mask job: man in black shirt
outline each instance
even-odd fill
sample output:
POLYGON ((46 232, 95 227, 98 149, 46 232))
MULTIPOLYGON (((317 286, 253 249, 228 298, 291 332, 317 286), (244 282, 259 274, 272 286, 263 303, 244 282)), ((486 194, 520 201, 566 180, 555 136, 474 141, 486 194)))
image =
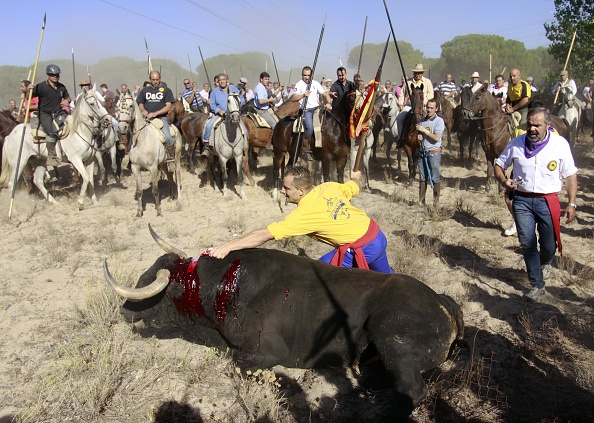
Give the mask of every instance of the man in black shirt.
POLYGON ((33 91, 33 97, 37 96, 39 99, 39 121, 46 135, 46 144, 48 157, 47 160, 47 166, 56 166, 60 163, 60 159, 56 156, 55 145, 57 139, 57 135, 52 123, 53 119, 61 109, 61 105, 64 101, 67 105, 70 101, 70 97, 65 86, 59 82, 60 74, 60 69, 57 65, 51 64, 46 67, 47 80, 36 85, 33 91))
POLYGON ((144 118, 151 120, 158 117, 163 123, 162 131, 165 136, 166 142, 166 149, 168 156, 168 160, 174 160, 175 147, 173 139, 170 132, 170 128, 167 119, 167 114, 171 108, 173 102, 175 102, 175 97, 170 89, 161 84, 161 79, 159 71, 152 71, 150 74, 150 84, 142 89, 138 95, 136 101, 144 118))
POLYGON ((338 105, 343 95, 349 91, 353 91, 357 88, 354 83, 346 79, 346 69, 343 67, 339 67, 337 70, 337 81, 333 83, 330 89, 329 95, 333 98, 332 103, 332 108, 335 109, 338 105))

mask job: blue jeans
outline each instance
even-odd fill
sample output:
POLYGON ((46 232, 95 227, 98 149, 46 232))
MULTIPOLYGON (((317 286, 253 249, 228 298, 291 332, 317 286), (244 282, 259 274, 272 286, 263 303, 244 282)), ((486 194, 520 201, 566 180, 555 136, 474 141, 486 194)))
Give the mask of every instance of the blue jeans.
POLYGON ((438 152, 432 152, 434 153, 426 152, 425 154, 427 157, 427 164, 425 164, 425 160, 423 157, 423 152, 419 152, 418 165, 420 182, 427 182, 426 165, 430 166, 429 167, 431 179, 435 185, 440 182, 440 173, 441 151, 438 152))
POLYGON ((204 134, 203 138, 203 142, 209 142, 213 127, 216 120, 219 116, 218 114, 214 114, 208 121, 205 126, 204 134))
POLYGON ((314 112, 319 108, 315 108, 306 110, 304 113, 304 119, 305 135, 309 135, 309 136, 313 135, 314 131, 314 126, 313 122, 314 112))
MULTIPOLYGON (((381 229, 374 240, 361 248, 364 253, 370 270, 386 273, 394 273, 394 271, 390 268, 386 254, 387 240, 381 229)), ((343 260, 342 267, 354 268, 354 253, 350 248, 345 255, 343 260)), ((319 261, 330 263, 337 250, 333 250, 320 258, 319 261)))
POLYGON ((171 135, 169 123, 167 120, 167 116, 163 116, 161 117, 157 117, 163 122, 163 126, 162 131, 165 137, 166 145, 171 147, 174 143, 173 139, 171 135))
POLYGON ((543 288, 545 284, 543 278, 541 266, 552 263, 555 255, 556 247, 556 242, 554 229, 551 214, 545 198, 539 197, 528 197, 515 194, 512 209, 517 229, 518 236, 527 270, 530 284, 534 287, 539 288, 543 288), (540 253, 538 249, 536 231, 538 231, 538 244, 540 244, 540 253))

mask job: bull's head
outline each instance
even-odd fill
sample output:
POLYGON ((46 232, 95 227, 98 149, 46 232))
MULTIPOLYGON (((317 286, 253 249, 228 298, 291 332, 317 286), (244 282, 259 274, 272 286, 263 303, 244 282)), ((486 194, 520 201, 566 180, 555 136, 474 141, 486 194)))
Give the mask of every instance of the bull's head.
MULTIPOLYGON (((169 283, 170 270, 166 269, 161 269, 157 271, 155 279, 146 286, 138 288, 131 288, 125 287, 120 284, 113 278, 108 269, 107 260, 104 260, 104 276, 116 293, 125 298, 132 300, 142 300, 154 297, 163 291, 169 283)), ((188 256, 184 251, 172 246, 159 237, 149 223, 149 229, 153 238, 162 249, 179 257, 184 258, 188 256)))

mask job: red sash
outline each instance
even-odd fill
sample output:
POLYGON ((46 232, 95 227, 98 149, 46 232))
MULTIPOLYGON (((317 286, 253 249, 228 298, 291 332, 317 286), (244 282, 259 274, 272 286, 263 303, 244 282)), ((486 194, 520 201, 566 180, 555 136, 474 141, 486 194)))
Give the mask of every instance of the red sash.
POLYGON ((561 208, 558 196, 558 193, 541 194, 539 193, 530 193, 522 192, 518 191, 519 195, 529 197, 534 197, 545 198, 547 204, 550 211, 556 239, 557 243, 557 247, 559 251, 560 255, 562 255, 562 244, 560 234, 560 230, 561 208))
POLYGON ((355 262, 360 269, 370 269, 362 249, 362 247, 373 241, 377 236, 380 229, 378 224, 372 219, 370 219, 368 230, 361 238, 352 243, 345 244, 337 248, 337 249, 331 261, 331 264, 337 266, 342 266, 345 254, 349 248, 353 249, 354 253, 355 262))

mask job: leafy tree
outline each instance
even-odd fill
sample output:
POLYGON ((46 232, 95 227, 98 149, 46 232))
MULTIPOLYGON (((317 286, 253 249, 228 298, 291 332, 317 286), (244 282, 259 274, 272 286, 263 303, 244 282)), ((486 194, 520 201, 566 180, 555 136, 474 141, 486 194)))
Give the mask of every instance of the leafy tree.
POLYGON ((594 49, 594 3, 590 0, 555 0, 555 21, 544 25, 547 37, 551 42, 549 52, 561 63, 565 63, 569 50, 574 32, 576 32, 576 37, 568 65, 572 77, 587 83, 588 78, 594 75, 594 65, 593 61, 594 49))

